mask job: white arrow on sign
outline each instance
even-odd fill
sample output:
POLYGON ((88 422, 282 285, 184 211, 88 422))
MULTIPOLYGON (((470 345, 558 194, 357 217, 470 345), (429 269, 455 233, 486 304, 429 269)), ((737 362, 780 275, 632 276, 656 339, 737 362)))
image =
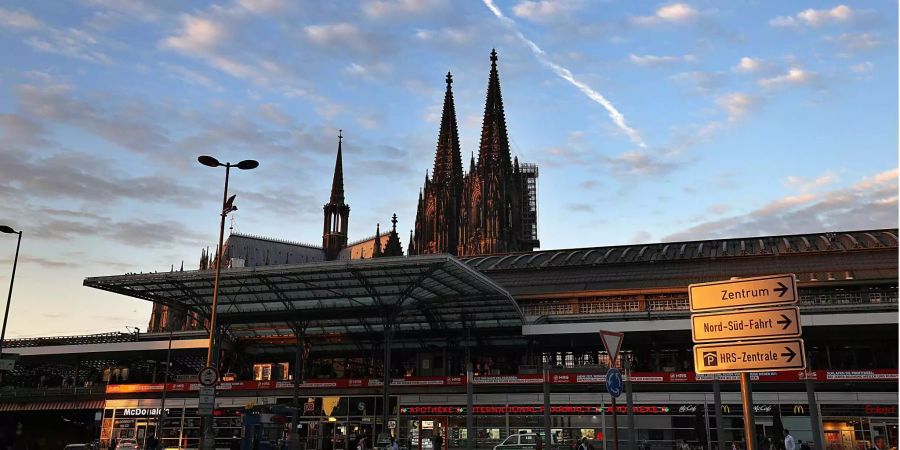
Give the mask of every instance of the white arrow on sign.
POLYGON ((624 333, 618 332, 613 332, 604 330, 600 330, 599 332, 603 343, 610 358, 610 366, 614 366, 624 338, 624 333))
POLYGON ((694 284, 689 285, 690 310, 693 312, 735 308, 782 304, 795 304, 798 300, 795 278, 793 274, 776 275, 694 284))

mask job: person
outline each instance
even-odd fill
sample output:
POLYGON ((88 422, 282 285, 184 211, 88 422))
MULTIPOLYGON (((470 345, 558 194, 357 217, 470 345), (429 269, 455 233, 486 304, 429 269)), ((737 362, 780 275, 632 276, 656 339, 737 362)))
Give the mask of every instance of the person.
POLYGON ((443 438, 440 433, 439 431, 434 438, 433 441, 434 446, 434 450, 441 450, 442 448, 443 442, 443 438))
POLYGON ((229 446, 229 450, 241 450, 241 442, 238 436, 238 435, 235 434, 232 438, 230 443, 229 446))
POLYGON ((739 447, 736 441, 732 441, 732 450, 739 450, 739 447))
POLYGON ((578 448, 578 450, 589 450, 587 441, 587 437, 582 437, 581 442, 581 443, 578 448))
POLYGON ((811 448, 808 443, 808 442, 809 441, 805 442, 801 440, 798 440, 798 445, 799 443, 800 450, 811 450, 811 448))
POLYGON ((536 447, 535 445, 536 450, 543 450, 543 440, 539 434, 537 437, 536 435, 536 447))
POLYGON ((390 441, 390 450, 399 450, 399 447, 395 437, 393 436, 391 436, 390 441))
POLYGON ((873 446, 871 450, 884 450, 885 448, 885 441, 883 436, 879 435, 877 435, 876 437, 875 435, 873 446))
POLYGON ((357 442, 357 450, 367 450, 367 446, 366 437, 364 434, 362 434, 357 442))
POLYGON ((112 438, 110 441, 110 445, 109 449, 111 450, 115 450, 118 442, 116 438, 112 438))
POLYGON ((786 428, 784 431, 785 436, 784 441, 784 446, 785 450, 797 450, 796 447, 794 439, 792 435, 790 435, 790 431, 786 428))

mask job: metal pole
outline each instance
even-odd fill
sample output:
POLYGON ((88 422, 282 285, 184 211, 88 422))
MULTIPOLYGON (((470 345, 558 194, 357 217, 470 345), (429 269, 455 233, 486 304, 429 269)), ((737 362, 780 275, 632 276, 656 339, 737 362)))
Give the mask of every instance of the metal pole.
POLYGON ((709 424, 709 420, 708 401, 706 396, 704 394, 704 400, 703 404, 704 412, 705 428, 707 443, 707 450, 713 450, 711 436, 711 432, 709 424))
POLYGON ((302 354, 302 340, 298 331, 296 338, 295 363, 293 377, 293 410, 291 424, 291 450, 299 450, 300 446, 300 440, 298 427, 299 421, 299 410, 300 406, 299 401, 300 369, 302 354))
POLYGON ((755 422, 754 415, 752 393, 752 388, 750 382, 750 375, 746 372, 740 373, 740 384, 742 396, 745 442, 745 450, 756 450, 755 422))
MULTIPOLYGON (((229 177, 231 164, 225 164, 226 172, 222 206, 220 216, 220 230, 218 242, 214 283, 213 295, 210 313, 209 335, 206 362, 206 366, 210 366, 212 359, 216 329, 217 301, 220 274, 224 252, 223 243, 226 213, 225 206, 227 202, 229 177)), ((201 422, 200 449, 207 450, 211 450, 215 448, 215 436, 213 428, 213 420, 211 414, 205 414, 201 416, 201 422)))
POLYGON ((545 438, 544 448, 548 450, 552 450, 551 429, 551 410, 550 387, 550 380, 549 369, 545 362, 543 369, 543 414, 545 438))
POLYGON ((467 360, 466 367, 466 392, 467 396, 466 419, 466 427, 467 431, 466 436, 466 446, 467 450, 474 450, 476 437, 474 427, 473 404, 474 390, 473 381, 473 370, 471 362, 467 360))
POLYGON ((611 396, 612 416, 612 436, 613 450, 618 450, 618 438, 617 421, 616 400, 615 396, 611 396))
POLYGON ((625 367, 626 371, 625 380, 626 401, 627 413, 628 439, 628 450, 636 450, 636 440, 634 423, 633 400, 632 384, 630 380, 631 371, 630 373, 631 361, 625 360, 625 367))
POLYGON ((603 450, 607 450, 607 444, 608 438, 607 440, 606 419, 606 413, 605 415, 606 409, 603 395, 601 392, 601 418, 602 438, 602 442, 603 450))
POLYGON ((824 442, 821 417, 820 417, 818 404, 813 381, 809 373, 808 373, 805 378, 806 387, 808 399, 808 405, 810 412, 811 429, 813 435, 815 448, 819 450, 824 449, 824 442))
POLYGON ((2 358, 2 352, 5 340, 5 335, 8 317, 11 301, 11 297, 13 290, 15 276, 16 272, 17 262, 21 241, 22 235, 22 231, 17 231, 18 236, 16 250, 14 258, 14 261, 8 294, 2 326, 2 331, 0 331, 0 358, 2 358))
POLYGON ((716 426, 716 431, 718 450, 726 450, 725 434, 724 427, 724 420, 722 412, 721 387, 718 375, 713 375, 714 377, 713 383, 716 426))
MULTIPOLYGON (((170 316, 169 312, 167 312, 167 319, 169 331, 169 336, 167 352, 166 367, 164 373, 162 398, 161 401, 160 411, 158 415, 156 431, 155 437, 160 438, 162 425, 166 416, 165 411, 165 406, 167 398, 167 385, 171 361, 171 350, 173 333, 173 329, 171 325, 170 316)), ((162 448, 160 441, 160 448, 162 448)))
POLYGON ((389 318, 389 322, 385 327, 384 369, 383 403, 382 408, 382 422, 381 429, 383 432, 387 430, 387 422, 389 417, 390 397, 390 385, 392 380, 390 372, 391 358, 391 351, 394 329, 393 318, 389 318))

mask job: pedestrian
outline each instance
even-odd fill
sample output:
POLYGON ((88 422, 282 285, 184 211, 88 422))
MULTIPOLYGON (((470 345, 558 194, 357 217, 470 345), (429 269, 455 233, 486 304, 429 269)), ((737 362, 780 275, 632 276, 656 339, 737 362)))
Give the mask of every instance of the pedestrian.
POLYGON ((885 444, 884 437, 880 435, 879 435, 874 438, 874 442, 872 447, 871 450, 884 450, 885 448, 885 444))
POLYGON ((582 437, 581 442, 578 448, 578 450, 589 450, 587 441, 587 437, 582 437))
POLYGON ((809 441, 805 442, 801 440, 798 440, 800 450, 811 450, 811 448, 808 443, 808 442, 809 441))
POLYGON ((536 438, 536 450, 543 450, 543 445, 542 440, 540 435, 537 435, 536 438))
POLYGON ((784 431, 785 436, 784 441, 784 449, 787 450, 797 450, 796 447, 794 439, 792 435, 790 435, 790 431, 786 428, 784 431))
POLYGON ((736 441, 732 441, 732 450, 739 450, 739 447, 736 441))
POLYGON ((241 442, 238 436, 234 434, 231 441, 229 446, 229 450, 241 450, 241 442))
POLYGON ((396 438, 393 436, 391 436, 390 441, 390 450, 399 450, 399 447, 396 438))
POLYGON ((441 450, 443 445, 443 438, 440 433, 439 431, 435 437, 434 436, 433 442, 434 446, 434 450, 441 450))

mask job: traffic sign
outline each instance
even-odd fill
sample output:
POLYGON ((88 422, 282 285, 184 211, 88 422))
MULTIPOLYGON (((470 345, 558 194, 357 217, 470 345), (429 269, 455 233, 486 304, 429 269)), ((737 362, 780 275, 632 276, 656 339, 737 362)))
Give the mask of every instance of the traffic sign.
POLYGON ((694 345, 695 371, 704 374, 709 373, 749 372, 799 370, 805 369, 806 361, 804 343, 802 339, 783 339, 770 341, 728 342, 713 344, 694 345))
POLYGON ((616 368, 609 368, 606 374, 606 388, 608 393, 613 397, 617 398, 622 394, 623 386, 623 382, 621 372, 616 368))
POLYGON ((720 312, 705 314, 696 314, 691 316, 693 341, 697 343, 736 340, 769 339, 776 338, 797 337, 801 335, 800 313, 798 307, 786 307, 764 308, 733 312, 720 312))
POLYGON ((692 312, 716 310, 743 307, 783 304, 795 304, 798 299, 797 289, 794 274, 784 274, 741 279, 689 285, 690 308, 692 312))
POLYGON ((610 359, 610 366, 614 365, 621 347, 624 337, 624 333, 600 330, 601 339, 606 349, 610 359))
POLYGON ((213 367, 207 366, 200 370, 198 374, 198 380, 202 386, 214 386, 218 382, 219 378, 219 374, 217 370, 213 367))
POLYGON ((201 386, 199 392, 198 413, 201 415, 212 415, 215 405, 215 386, 201 386))

